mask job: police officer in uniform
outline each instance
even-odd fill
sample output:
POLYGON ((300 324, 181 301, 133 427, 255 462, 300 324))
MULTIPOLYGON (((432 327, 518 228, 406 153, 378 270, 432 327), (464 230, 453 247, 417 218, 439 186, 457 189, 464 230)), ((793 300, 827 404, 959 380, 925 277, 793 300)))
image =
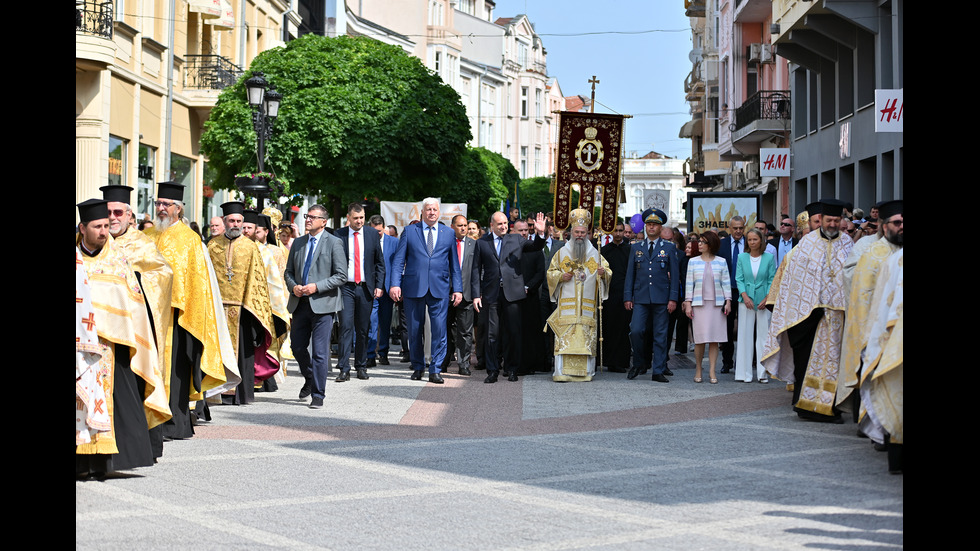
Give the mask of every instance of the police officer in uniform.
POLYGON ((667 370, 668 326, 669 315, 676 309, 679 292, 679 268, 677 251, 673 243, 660 237, 662 227, 667 221, 666 213, 657 209, 648 209, 641 214, 645 224, 646 238, 631 245, 624 288, 624 307, 632 312, 630 327, 630 338, 633 355, 633 364, 627 376, 631 380, 649 367, 652 372, 652 380, 665 383, 669 382, 665 374, 667 370), (645 342, 645 338, 651 338, 653 343, 645 342), (649 352, 652 343, 652 360, 649 352))

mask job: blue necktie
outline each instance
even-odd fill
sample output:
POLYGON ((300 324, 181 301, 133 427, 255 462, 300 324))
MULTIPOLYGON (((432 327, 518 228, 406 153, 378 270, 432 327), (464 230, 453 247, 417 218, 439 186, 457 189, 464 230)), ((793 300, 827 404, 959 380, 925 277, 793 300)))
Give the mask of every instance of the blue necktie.
POLYGON ((308 283, 307 279, 311 264, 312 257, 315 249, 316 238, 311 236, 309 240, 308 247, 308 254, 304 265, 303 274, 303 281, 304 285, 308 283))
POLYGON ((427 251, 429 256, 431 256, 433 252, 434 248, 434 228, 430 226, 427 226, 428 235, 427 240, 427 251))
POLYGON ((735 258, 736 259, 740 253, 739 246, 739 241, 735 239, 734 244, 734 248, 733 259, 733 263, 735 258))

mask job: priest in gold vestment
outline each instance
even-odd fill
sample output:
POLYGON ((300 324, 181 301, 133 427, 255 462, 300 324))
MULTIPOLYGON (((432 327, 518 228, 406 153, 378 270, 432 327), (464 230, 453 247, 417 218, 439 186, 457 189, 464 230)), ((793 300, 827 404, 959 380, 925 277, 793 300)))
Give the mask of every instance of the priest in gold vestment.
POLYGON ((904 416, 904 257, 902 248, 889 257, 880 271, 873 299, 873 322, 863 356, 864 365, 861 372, 860 391, 862 406, 865 414, 860 421, 859 427, 870 438, 878 444, 887 444, 889 472, 903 472, 904 416))
MULTIPOLYGON (((872 323, 874 319, 872 310, 875 306, 872 302, 880 270, 891 255, 902 247, 903 227, 892 228, 888 221, 893 218, 901 222, 902 217, 903 201, 897 200, 879 204, 879 219, 883 233, 881 239, 874 240, 857 260, 850 280, 850 284, 841 360, 841 383, 837 391, 837 403, 845 409, 847 399, 858 386, 862 364, 862 354, 868 341, 872 323)), ((872 238, 866 236, 863 240, 872 238)))
POLYGON ((156 224, 151 232, 144 232, 155 240, 157 248, 173 269, 173 280, 170 298, 172 316, 165 341, 165 356, 171 360, 170 394, 176 417, 163 428, 168 438, 189 438, 194 434, 192 418, 197 416, 206 420, 209 416, 204 400, 209 396, 234 388, 241 379, 225 327, 225 319, 220 304, 220 295, 211 275, 213 269, 200 237, 183 220, 183 205, 184 185, 174 182, 160 182, 158 186, 156 206, 156 224))
POLYGON ((242 225, 244 221, 244 203, 232 200, 222 205, 226 230, 224 234, 215 237, 208 243, 208 251, 216 272, 222 301, 226 315, 230 338, 237 348, 236 358, 242 379, 234 392, 225 392, 222 397, 223 403, 241 405, 254 401, 254 386, 256 382, 255 357, 257 347, 277 336, 269 295, 265 266, 258 246, 251 240, 242 236, 242 225))
POLYGON ((289 294, 284 279, 286 260, 281 248, 276 245, 275 236, 275 228, 269 215, 259 214, 253 238, 259 248, 265 266, 275 329, 275 334, 261 351, 267 359, 261 360, 257 352, 256 362, 257 376, 259 376, 260 364, 267 370, 273 369, 274 377, 267 378, 261 388, 266 391, 274 391, 278 389, 277 381, 284 382, 284 375, 282 367, 281 348, 288 330, 290 318, 287 306, 289 294))
POLYGON ((552 301, 558 304, 546 323, 555 333, 555 368, 552 379, 557 382, 591 381, 596 371, 596 354, 600 328, 599 314, 602 302, 608 298, 610 281, 612 273, 608 263, 588 239, 591 216, 586 209, 575 209, 570 213, 572 237, 553 257, 547 272, 548 287, 552 301))
POLYGON ((839 411, 834 408, 838 381, 846 295, 843 283, 843 265, 853 245, 853 240, 839 229, 844 203, 835 199, 823 199, 822 204, 821 228, 806 235, 781 264, 786 265, 780 280, 768 338, 762 360, 768 372, 781 380, 794 383, 793 398, 794 409, 800 417, 818 421, 841 422, 839 411))
POLYGON ((88 443, 79 444, 76 432, 76 476, 101 475, 113 471, 153 465, 155 458, 148 431, 170 418, 170 411, 143 294, 134 272, 109 233, 108 206, 105 200, 90 199, 78 205, 80 224, 76 241, 89 285, 93 310, 88 318, 80 321, 96 328, 101 356, 96 371, 96 380, 102 387, 105 403, 101 404, 111 420, 111 430, 91 434, 88 443))

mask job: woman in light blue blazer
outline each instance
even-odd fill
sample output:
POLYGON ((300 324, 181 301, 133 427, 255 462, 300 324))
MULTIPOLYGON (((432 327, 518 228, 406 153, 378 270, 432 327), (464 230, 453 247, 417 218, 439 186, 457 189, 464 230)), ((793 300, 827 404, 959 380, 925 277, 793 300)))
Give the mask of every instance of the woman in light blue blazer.
POLYGON ((758 229, 753 228, 746 233, 746 251, 738 255, 736 267, 736 285, 740 292, 739 296, 735 380, 751 383, 753 379, 752 367, 753 351, 756 355, 756 373, 760 383, 768 383, 768 375, 760 361, 768 335, 771 313, 765 306, 776 269, 775 257, 765 251, 766 242, 758 229))

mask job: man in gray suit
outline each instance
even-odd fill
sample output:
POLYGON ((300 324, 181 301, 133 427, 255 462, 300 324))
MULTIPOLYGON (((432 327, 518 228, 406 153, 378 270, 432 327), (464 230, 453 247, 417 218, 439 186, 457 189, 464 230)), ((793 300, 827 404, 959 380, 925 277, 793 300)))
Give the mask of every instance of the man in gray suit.
MULTIPOLYGON (((476 241, 467 236, 468 222, 465 216, 457 215, 452 219, 451 226, 455 233, 455 245, 460 259, 463 290, 463 298, 459 305, 449 307, 448 330, 448 342, 451 343, 450 350, 455 350, 459 369, 459 375, 471 376, 470 361, 473 341, 474 311, 472 301, 473 297, 471 286, 473 261, 476 248, 476 241)), ((443 364, 443 372, 449 366, 452 354, 448 353, 443 364)))
POLYGON ((341 240, 324 231, 327 221, 327 211, 322 205, 313 205, 305 216, 306 234, 294 240, 291 246, 284 276, 287 288, 291 293, 287 307, 292 316, 291 337, 291 350, 306 381, 299 395, 301 400, 313 394, 309 408, 316 409, 323 407, 326 377, 329 370, 330 339, 334 316, 343 306, 340 288, 347 282, 347 262, 341 240), (308 350, 311 339, 313 344, 311 357, 308 350))

